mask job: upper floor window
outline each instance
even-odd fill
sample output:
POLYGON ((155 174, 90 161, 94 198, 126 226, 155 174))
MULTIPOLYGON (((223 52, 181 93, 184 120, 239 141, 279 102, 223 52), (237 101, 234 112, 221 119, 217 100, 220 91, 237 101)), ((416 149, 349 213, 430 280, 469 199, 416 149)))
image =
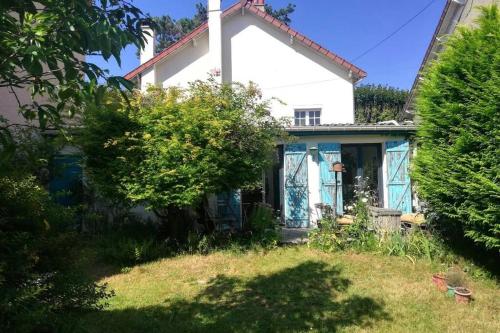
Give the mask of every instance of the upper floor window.
POLYGON ((294 115, 295 125, 296 126, 313 126, 320 125, 321 123, 321 110, 317 109, 313 109, 315 110, 296 110, 294 115))

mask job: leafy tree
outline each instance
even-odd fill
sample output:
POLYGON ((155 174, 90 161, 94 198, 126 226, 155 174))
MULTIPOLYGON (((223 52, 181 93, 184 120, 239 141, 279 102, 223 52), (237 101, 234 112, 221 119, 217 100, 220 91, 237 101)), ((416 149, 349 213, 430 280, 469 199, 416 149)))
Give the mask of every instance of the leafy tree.
POLYGON ((97 185, 118 199, 125 199, 134 204, 145 204, 163 217, 165 210, 198 205, 208 193, 216 193, 253 184, 260 180, 262 170, 272 162, 276 139, 283 135, 283 125, 270 116, 267 101, 261 101, 259 90, 252 84, 247 87, 238 84, 230 85, 220 85, 211 80, 207 82, 199 81, 192 83, 188 89, 172 88, 168 89, 150 88, 146 95, 136 91, 130 98, 134 109, 127 108, 123 101, 116 101, 116 96, 110 96, 110 107, 105 110, 95 109, 86 115, 81 140, 87 158, 86 165, 90 177, 97 185))
POLYGON ((156 45, 155 49, 156 53, 160 53, 160 52, 176 42, 196 28, 198 26, 207 20, 208 16, 207 7, 201 3, 196 3, 196 14, 191 18, 183 18, 176 20, 167 15, 152 18, 156 25, 156 45))
POLYGON ((362 85, 355 88, 354 96, 355 100, 355 118, 356 122, 365 123, 375 123, 387 120, 393 120, 402 121, 409 117, 405 113, 404 108, 408 95, 408 91, 392 87, 380 85, 369 84, 367 85, 362 85))
MULTIPOLYGON (((156 26, 156 45, 155 52, 159 53, 188 34, 208 19, 208 13, 206 5, 202 3, 196 3, 196 14, 191 18, 183 18, 176 20, 167 15, 152 18, 156 26)), ((288 4, 286 7, 275 10, 272 6, 266 4, 265 7, 266 12, 276 18, 288 25, 292 22, 290 16, 295 10, 295 4, 288 4)))
POLYGON ((281 21, 287 25, 290 25, 292 21, 291 20, 290 15, 295 11, 296 5, 294 4, 289 3, 287 6, 276 10, 270 5, 269 4, 265 4, 265 11, 272 16, 281 21))
POLYGON ((103 80, 111 88, 131 88, 131 83, 120 77, 109 76, 106 71, 85 60, 86 55, 101 55, 106 59, 113 57, 119 62, 121 49, 130 44, 143 45, 145 39, 139 26, 148 18, 126 0, 1 0, 0 8, 0 88, 9 89, 17 97, 18 88, 31 91, 32 101, 28 102, 18 99, 19 111, 30 122, 29 126, 8 123, 0 116, 0 331, 13 332, 55 331, 54 322, 57 313, 71 309, 94 309, 102 307, 102 300, 109 296, 104 287, 95 284, 76 271, 74 249, 78 237, 74 236, 75 218, 72 211, 56 205, 41 183, 46 177, 46 167, 51 149, 42 139, 39 128, 55 127, 63 128, 67 117, 72 117, 84 109, 88 100, 99 106, 106 87, 98 85, 98 80, 103 80), (34 132, 19 129, 24 127, 35 127, 34 132))
POLYGON ((500 147, 499 143, 500 137, 499 125, 500 121, 500 17, 498 6, 484 7, 476 29, 461 28, 447 41, 445 49, 427 71, 422 82, 417 100, 417 110, 420 123, 417 135, 419 147, 418 153, 414 161, 414 178, 417 182, 419 194, 428 204, 431 211, 438 215, 438 223, 444 229, 450 231, 457 230, 483 247, 496 250, 500 249, 500 147))
POLYGON ((37 119, 42 129, 49 125, 60 126, 63 114, 71 116, 83 108, 84 94, 96 96, 97 82, 100 78, 115 87, 131 87, 131 83, 120 77, 110 76, 104 70, 84 59, 88 55, 102 55, 106 60, 113 57, 120 63, 120 51, 128 45, 133 44, 139 47, 144 46, 144 37, 140 28, 141 23, 147 19, 140 10, 124 0, 3 0, 0 5, 0 87, 9 88, 16 95, 16 88, 29 89, 34 100, 39 96, 43 96, 49 102, 36 102, 24 103, 18 99, 20 112, 29 120, 37 119))

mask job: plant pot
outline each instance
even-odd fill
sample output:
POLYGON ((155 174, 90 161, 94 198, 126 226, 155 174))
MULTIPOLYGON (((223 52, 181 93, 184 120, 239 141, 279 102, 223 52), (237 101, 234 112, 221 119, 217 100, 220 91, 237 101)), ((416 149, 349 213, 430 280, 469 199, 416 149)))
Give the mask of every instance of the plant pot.
POLYGON ((447 291, 446 295, 449 297, 454 297, 455 295, 455 287, 453 287, 449 285, 447 285, 447 291))
POLYGON ((466 288, 460 287, 456 288, 455 289, 455 301, 460 304, 466 304, 470 303, 472 292, 466 288))
POLYGON ((435 284, 439 291, 440 291, 444 292, 448 290, 446 282, 446 278, 445 278, 444 274, 438 273, 439 274, 434 274, 432 277, 432 282, 435 284))

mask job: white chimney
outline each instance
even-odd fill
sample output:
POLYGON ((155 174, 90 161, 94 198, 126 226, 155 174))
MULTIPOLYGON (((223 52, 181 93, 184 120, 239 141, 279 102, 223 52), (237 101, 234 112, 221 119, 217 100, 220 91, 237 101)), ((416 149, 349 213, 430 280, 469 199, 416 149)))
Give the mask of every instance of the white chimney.
POLYGON ((145 46, 140 51, 140 64, 143 64, 154 57, 155 53, 155 34, 153 30, 150 26, 142 26, 141 28, 142 30, 145 34, 145 46))
POLYGON ((262 11, 265 11, 265 0, 254 0, 253 3, 256 8, 262 11))
POLYGON ((209 39, 209 47, 210 69, 215 78, 217 78, 219 82, 222 82, 222 40, 221 7, 221 0, 208 0, 208 17, 209 39))

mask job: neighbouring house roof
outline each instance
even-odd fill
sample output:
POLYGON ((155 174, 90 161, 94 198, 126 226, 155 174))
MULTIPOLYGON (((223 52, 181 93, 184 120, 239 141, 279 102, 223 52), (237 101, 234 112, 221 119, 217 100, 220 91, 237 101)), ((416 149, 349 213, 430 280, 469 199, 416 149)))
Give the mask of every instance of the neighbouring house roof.
MULTIPOLYGON (((222 14, 222 18, 227 17, 241 10, 247 10, 252 13, 278 28, 287 33, 296 40, 308 47, 321 54, 345 69, 350 72, 359 79, 366 77, 366 72, 358 67, 318 44, 286 25, 286 24, 263 11, 255 7, 252 3, 239 2, 226 9, 222 14)), ((177 42, 162 51, 154 57, 125 75, 125 79, 132 79, 152 66, 181 48, 195 38, 208 30, 208 21, 199 26, 190 33, 177 42)))
POLYGON ((413 124, 325 124, 327 125, 309 126, 297 126, 289 127, 286 129, 291 135, 305 136, 318 135, 345 134, 389 134, 410 135, 415 133, 417 127, 413 124))
POLYGON ((427 65, 433 60, 437 58, 438 53, 442 50, 443 44, 440 38, 450 34, 454 31, 457 24, 460 20, 460 17, 468 0, 447 0, 446 4, 441 15, 433 35, 416 76, 406 103, 405 108, 406 111, 411 113, 413 108, 414 100, 423 72, 427 65))

